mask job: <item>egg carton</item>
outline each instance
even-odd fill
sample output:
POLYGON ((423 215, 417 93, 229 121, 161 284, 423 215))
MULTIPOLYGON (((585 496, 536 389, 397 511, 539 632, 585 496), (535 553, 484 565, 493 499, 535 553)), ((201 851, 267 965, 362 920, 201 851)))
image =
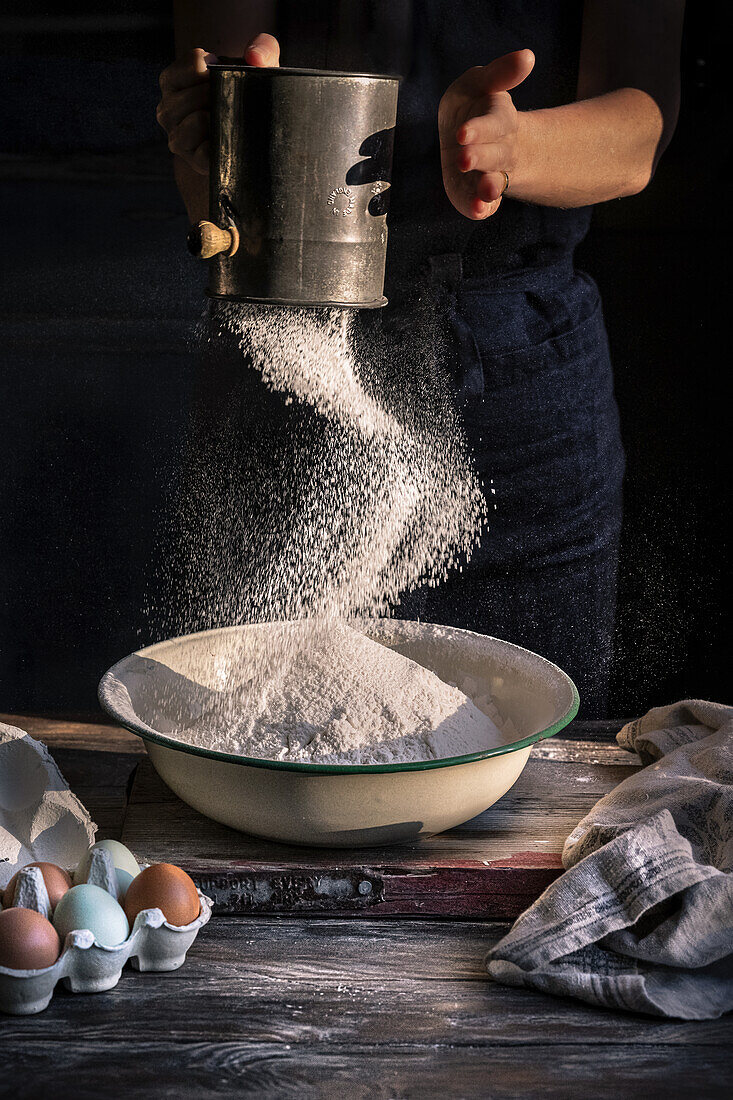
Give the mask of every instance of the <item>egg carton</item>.
MULTIPOLYGON (((212 900, 197 890, 200 904, 200 915, 188 925, 178 927, 167 922, 161 910, 153 907, 137 914, 129 937, 122 943, 111 948, 97 943, 89 929, 74 930, 67 934, 60 956, 52 966, 35 970, 11 969, 0 965, 0 1012, 23 1015, 40 1012, 48 1006, 57 983, 62 980, 67 988, 76 993, 94 993, 112 989, 117 983, 127 960, 136 970, 162 972, 177 970, 184 962, 188 951, 199 931, 211 918, 212 900)), ((50 915, 50 903, 39 868, 25 868, 19 877, 17 899, 26 907, 36 909, 45 916, 50 915)), ((88 880, 117 896, 114 868, 106 853, 93 853, 102 857, 93 861, 88 880)))

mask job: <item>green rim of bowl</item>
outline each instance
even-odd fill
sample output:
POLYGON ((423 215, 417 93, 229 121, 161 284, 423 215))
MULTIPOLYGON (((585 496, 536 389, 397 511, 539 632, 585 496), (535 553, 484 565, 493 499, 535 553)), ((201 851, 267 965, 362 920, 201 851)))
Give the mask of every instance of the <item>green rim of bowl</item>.
MULTIPOLYGON (((448 758, 391 764, 350 765, 346 764, 319 764, 248 757, 190 745, 171 737, 157 733, 121 715, 106 697, 106 684, 113 679, 119 679, 116 672, 132 655, 142 656, 157 646, 178 640, 174 638, 145 648, 118 661, 103 676, 98 687, 98 699, 102 709, 124 728, 147 741, 165 748, 191 755, 241 766, 296 772, 312 775, 345 775, 393 773, 430 770, 473 763, 520 750, 555 735, 568 725, 578 713, 580 698, 576 685, 565 672, 552 662, 531 651, 499 639, 494 639, 511 648, 530 654, 538 661, 554 669, 570 686, 572 694, 571 703, 564 715, 551 725, 522 739, 481 752, 448 758)), ((222 632, 221 628, 211 631, 202 631, 199 635, 222 632)), ((238 630, 239 626, 222 629, 238 630)), ((191 638, 197 635, 183 635, 191 638)))

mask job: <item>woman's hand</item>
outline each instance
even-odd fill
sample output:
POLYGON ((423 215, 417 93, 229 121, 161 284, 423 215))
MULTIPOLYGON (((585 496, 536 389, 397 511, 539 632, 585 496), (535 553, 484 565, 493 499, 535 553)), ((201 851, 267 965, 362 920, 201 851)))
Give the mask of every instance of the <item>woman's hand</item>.
MULTIPOLYGON (((161 99, 156 111, 157 121, 168 134, 168 148, 198 174, 207 175, 209 168, 209 86, 208 64, 217 61, 216 56, 197 47, 172 63, 160 76, 161 99)), ((279 64, 279 43, 270 34, 258 34, 246 48, 243 58, 246 64, 259 67, 273 67, 279 64)))
POLYGON ((501 202, 501 197, 517 165, 520 117, 508 92, 522 82, 532 71, 535 60, 533 52, 525 49, 502 56, 488 65, 471 68, 451 85, 441 99, 438 118, 443 179, 446 192, 452 204, 460 213, 473 220, 482 220, 495 213, 501 202))

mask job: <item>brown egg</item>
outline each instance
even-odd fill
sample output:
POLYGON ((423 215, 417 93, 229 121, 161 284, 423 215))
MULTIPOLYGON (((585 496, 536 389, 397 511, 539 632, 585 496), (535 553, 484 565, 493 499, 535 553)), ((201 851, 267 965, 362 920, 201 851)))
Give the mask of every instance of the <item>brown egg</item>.
POLYGON ((55 927, 43 916, 34 910, 22 908, 9 908, 0 912, 0 965, 14 969, 41 969, 53 965, 59 957, 61 950, 61 942, 55 927))
POLYGON ((195 920, 200 913, 200 903, 194 882, 182 869, 167 863, 150 865, 131 881, 124 899, 124 908, 131 928, 138 913, 146 909, 159 908, 169 923, 176 926, 184 926, 195 920))
MULTIPOLYGON (((71 877, 66 871, 54 864, 47 862, 34 862, 25 866, 38 867, 41 871, 49 897, 51 908, 54 909, 60 899, 72 885, 71 877)), ((14 905, 14 896, 16 883, 19 872, 15 873, 6 886, 2 898, 3 908, 9 908, 14 905)))

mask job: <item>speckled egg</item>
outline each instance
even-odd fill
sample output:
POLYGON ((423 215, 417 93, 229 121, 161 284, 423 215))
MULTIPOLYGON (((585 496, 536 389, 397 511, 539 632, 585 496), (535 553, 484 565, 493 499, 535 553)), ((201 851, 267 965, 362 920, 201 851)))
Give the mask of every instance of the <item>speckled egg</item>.
POLYGON ((86 883, 88 876, 91 862, 92 852, 98 849, 106 850, 112 858, 116 874, 120 895, 123 899, 131 881, 139 874, 140 868, 133 855, 126 846, 115 840, 101 840, 91 847, 80 861, 74 873, 74 885, 86 883))
POLYGON ((73 887, 62 897, 53 914, 53 924, 62 939, 71 931, 85 929, 90 930, 98 944, 108 947, 116 946, 125 941, 129 934, 129 925, 124 911, 117 901, 107 891, 95 885, 84 883, 73 887))
MULTIPOLYGON (((72 886, 71 876, 64 870, 55 864, 41 861, 31 863, 25 866, 40 868, 48 894, 51 908, 54 909, 60 899, 72 886)), ((19 872, 15 873, 6 886, 2 896, 2 904, 4 908, 9 908, 15 904, 15 890, 19 872)))
POLYGON ((131 927, 137 914, 146 909, 159 908, 162 912, 167 922, 175 926, 180 927, 190 924, 199 916, 200 904, 194 881, 183 870, 174 865, 162 863, 152 865, 141 871, 131 884, 124 901, 125 910, 131 927))
POLYGON ((58 933, 51 922, 34 910, 22 908, 8 908, 0 912, 0 965, 11 969, 32 970, 47 968, 55 963, 61 953, 61 941, 58 933))

